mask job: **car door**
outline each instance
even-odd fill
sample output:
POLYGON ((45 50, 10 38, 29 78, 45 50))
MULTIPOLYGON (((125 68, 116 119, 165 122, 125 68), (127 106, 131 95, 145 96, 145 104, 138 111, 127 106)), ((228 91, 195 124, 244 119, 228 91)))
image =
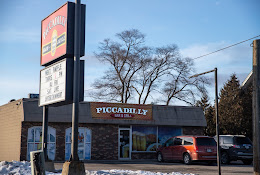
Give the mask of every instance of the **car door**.
POLYGON ((171 138, 167 140, 164 145, 161 151, 163 155, 164 159, 168 160, 172 160, 173 159, 172 155, 173 143, 173 138, 171 138))
POLYGON ((183 150, 182 142, 182 138, 175 138, 173 141, 173 145, 171 150, 172 152, 172 156, 174 160, 182 160, 182 148, 183 150))
POLYGON ((248 139, 250 138, 245 137, 235 136, 234 139, 234 146, 238 156, 248 156, 248 157, 253 155, 253 151, 252 142, 248 139))

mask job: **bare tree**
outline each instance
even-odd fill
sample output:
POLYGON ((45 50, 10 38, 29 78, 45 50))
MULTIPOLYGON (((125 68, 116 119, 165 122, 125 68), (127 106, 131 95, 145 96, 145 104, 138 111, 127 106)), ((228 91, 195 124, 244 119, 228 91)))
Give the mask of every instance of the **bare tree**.
POLYGON ((166 105, 169 105, 172 100, 173 102, 173 99, 177 99, 191 105, 194 105, 197 97, 201 97, 206 91, 205 85, 209 85, 209 81, 207 78, 203 77, 198 77, 191 79, 189 77, 193 72, 194 74, 193 65, 193 61, 189 58, 183 58, 178 60, 178 61, 174 63, 174 69, 169 76, 169 81, 166 82, 162 90, 163 94, 167 97, 165 101, 166 101, 166 105))
POLYGON ((119 42, 115 42, 109 39, 105 39, 100 45, 102 46, 99 47, 100 51, 96 56, 98 58, 103 62, 110 63, 111 67, 101 79, 101 81, 97 81, 94 83, 94 87, 99 90, 97 91, 94 96, 104 98, 110 101, 115 101, 123 103, 127 103, 132 94, 132 83, 134 82, 135 74, 142 68, 146 61, 146 55, 148 54, 149 48, 144 46, 144 42, 145 36, 136 29, 127 30, 120 33, 116 34, 116 37, 119 38, 119 42))
POLYGON ((139 105, 141 103, 145 104, 146 103, 148 98, 152 91, 156 90, 158 87, 162 77, 171 73, 171 70, 175 69, 174 68, 174 62, 180 59, 179 57, 179 53, 178 49, 176 45, 172 45, 164 47, 156 48, 153 56, 151 59, 147 59, 147 61, 141 69, 141 74, 139 74, 138 81, 133 87, 137 93, 138 95, 138 101, 139 105))
POLYGON ((124 103, 128 103, 130 98, 138 97, 138 103, 146 104, 149 98, 156 94, 155 96, 162 95, 167 105, 169 105, 175 98, 190 104, 194 104, 195 100, 199 93, 205 91, 204 85, 208 83, 205 78, 198 78, 190 80, 188 77, 193 71, 193 63, 191 59, 182 57, 179 52, 177 45, 170 45, 153 49, 149 48, 144 45, 145 39, 145 35, 135 29, 131 30, 127 30, 117 34, 118 41, 114 41, 107 39, 100 43, 99 52, 94 55, 102 62, 108 63, 110 65, 110 69, 106 71, 104 76, 97 80, 93 85, 97 91, 91 95, 96 99, 124 103))

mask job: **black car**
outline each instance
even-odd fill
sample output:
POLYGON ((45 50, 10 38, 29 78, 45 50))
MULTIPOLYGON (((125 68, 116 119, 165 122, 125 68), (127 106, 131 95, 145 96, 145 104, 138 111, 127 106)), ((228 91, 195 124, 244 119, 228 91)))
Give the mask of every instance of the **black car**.
POLYGON ((249 165, 252 163, 253 159, 253 145, 250 139, 249 138, 242 135, 220 135, 219 137, 220 141, 221 155, 221 163, 225 164, 229 164, 230 162, 231 161, 242 160, 244 164, 249 165))

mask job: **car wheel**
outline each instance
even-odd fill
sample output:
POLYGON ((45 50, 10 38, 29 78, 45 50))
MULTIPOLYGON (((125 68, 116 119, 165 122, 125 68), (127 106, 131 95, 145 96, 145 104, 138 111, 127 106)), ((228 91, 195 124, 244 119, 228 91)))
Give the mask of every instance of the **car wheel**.
POLYGON ((160 151, 157 155, 157 161, 159 162, 163 162, 164 161, 163 158, 162 153, 160 151))
POLYGON ((221 155, 221 163, 224 164, 229 164, 230 163, 230 159, 228 153, 226 152, 222 152, 221 155))
POLYGON ((190 153, 185 153, 183 156, 183 160, 184 164, 188 165, 191 164, 191 158, 189 154, 190 153))
POLYGON ((252 162, 252 160, 242 160, 242 162, 246 165, 250 165, 252 162))

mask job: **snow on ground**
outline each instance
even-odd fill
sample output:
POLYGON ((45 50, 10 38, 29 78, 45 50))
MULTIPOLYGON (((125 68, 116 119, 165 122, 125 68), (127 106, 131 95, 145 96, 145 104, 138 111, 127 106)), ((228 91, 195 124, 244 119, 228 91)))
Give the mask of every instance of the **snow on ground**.
MULTIPOLYGON (((31 166, 30 162, 24 161, 21 162, 17 161, 8 162, 6 161, 1 161, 0 164, 0 175, 31 175, 31 166)), ((137 170, 139 171, 126 170, 122 170, 114 169, 112 170, 106 170, 94 171, 90 171, 86 170, 86 175, 195 175, 191 173, 185 174, 184 174, 177 172, 168 173, 154 172, 145 171, 137 170)), ((61 175, 61 172, 59 173, 46 172, 47 175, 61 175)))

